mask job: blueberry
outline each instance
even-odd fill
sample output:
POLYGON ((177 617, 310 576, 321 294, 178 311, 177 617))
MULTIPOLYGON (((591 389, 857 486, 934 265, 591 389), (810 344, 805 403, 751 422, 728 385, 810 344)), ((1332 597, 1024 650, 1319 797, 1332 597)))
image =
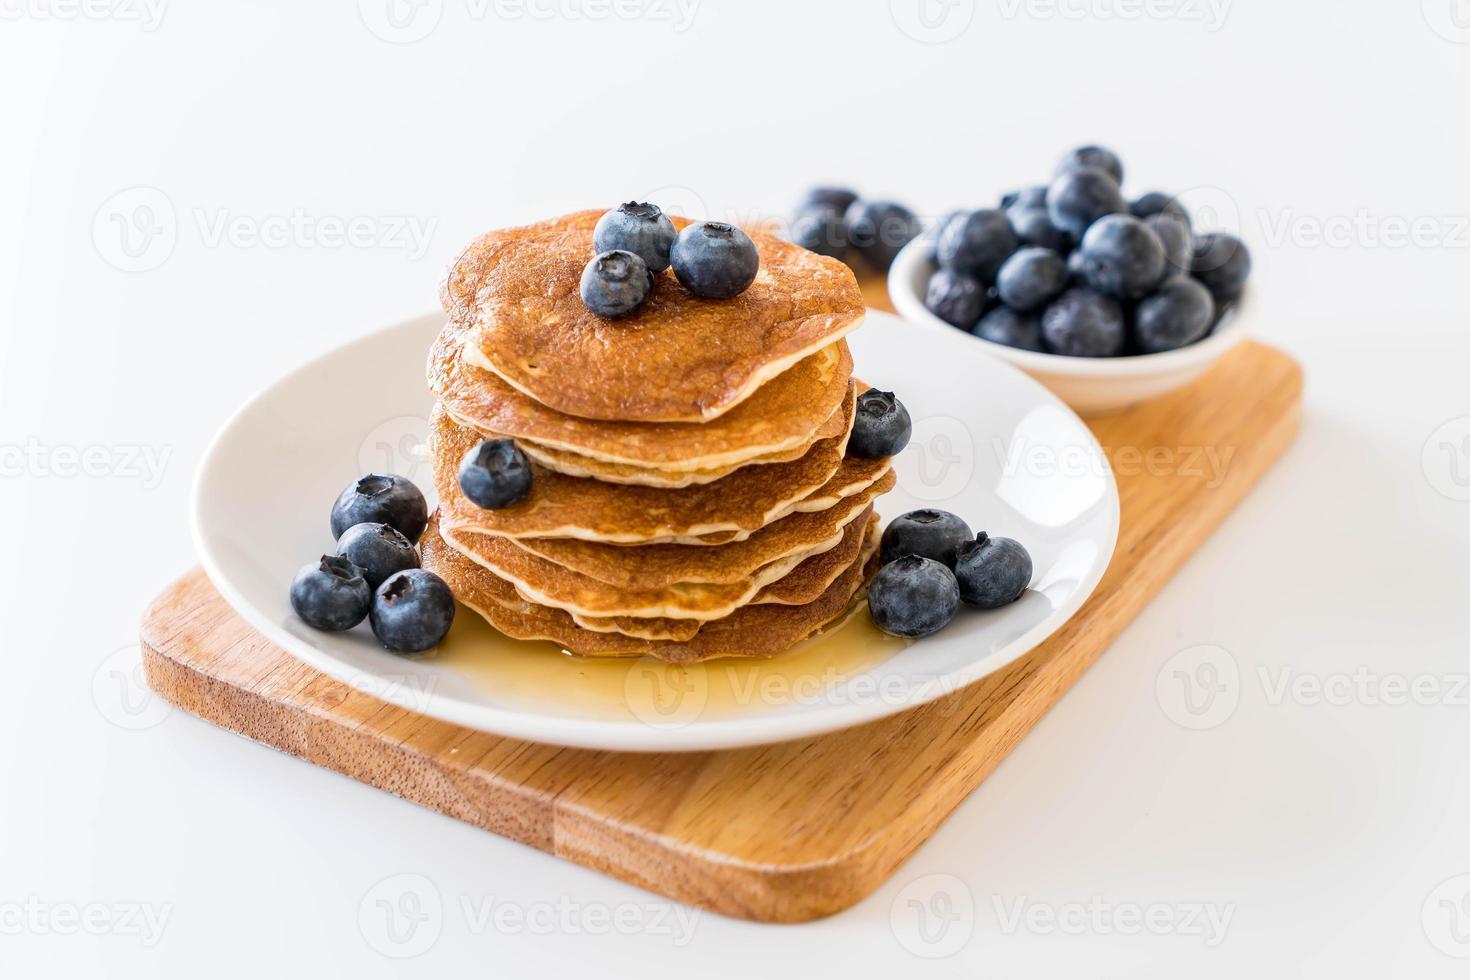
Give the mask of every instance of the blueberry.
POLYGON ((931 254, 931 260, 936 266, 940 264, 937 252, 937 246, 944 233, 945 229, 954 221, 964 218, 969 212, 965 210, 952 210, 941 217, 933 226, 931 238, 934 248, 931 254))
POLYGON ((988 341, 1016 348, 1040 352, 1046 351, 1042 338, 1041 318, 1033 313, 1022 313, 1005 306, 1000 306, 983 315, 972 331, 977 336, 988 341))
POLYGON ((580 281, 580 295, 587 308, 599 317, 611 318, 625 315, 635 310, 647 299, 653 284, 653 275, 639 255, 623 250, 614 250, 597 254, 585 268, 580 281))
POLYGON ((1251 270, 1251 261, 1248 249, 1237 237, 1227 234, 1218 233, 1201 235, 1196 240, 1191 269, 1194 276, 1211 291, 1218 305, 1235 299, 1240 295, 1251 270))
POLYGON ((1090 357, 1114 356, 1122 352, 1126 341, 1126 335, 1123 312, 1116 300, 1085 287, 1072 287, 1045 309, 1042 315, 1042 336, 1048 350, 1059 354, 1090 357))
POLYGON ((422 492, 410 481, 403 477, 389 474, 368 474, 344 488, 331 509, 330 524, 333 539, 339 538, 350 526, 361 523, 386 523, 398 530, 413 543, 417 542, 427 524, 427 506, 422 492))
POLYGON ((649 203, 627 202, 601 216, 594 229, 593 242, 595 252, 628 251, 640 257, 650 272, 658 273, 668 268, 670 263, 670 250, 677 233, 671 221, 658 206, 649 203))
POLYGON ((1161 214, 1169 215, 1181 220, 1188 226, 1192 224, 1190 216, 1181 203, 1174 196, 1155 191, 1146 193, 1132 202, 1129 209, 1134 216, 1142 219, 1161 214))
POLYGON ((889 269, 896 254, 922 231, 922 223, 908 208, 891 201, 868 201, 858 200, 849 207, 845 216, 852 246, 868 264, 879 270, 889 269))
POLYGON ((1166 275, 1190 272, 1194 245, 1192 231, 1187 223, 1168 213, 1159 213, 1143 219, 1146 226, 1155 233, 1163 247, 1165 255, 1166 275))
POLYGON ((1142 353, 1154 353, 1176 349, 1196 342, 1208 333, 1215 319, 1215 305, 1209 290, 1187 275, 1176 275, 1166 280, 1155 292, 1138 303, 1134 313, 1134 341, 1142 353))
POLYGON ((1027 206, 1017 205, 1007 211, 1007 217, 1018 243, 1049 248, 1064 254, 1071 251, 1075 245, 1075 238, 1052 223, 1050 216, 1044 206, 1027 206))
POLYGON ((1020 312, 1027 312, 1041 308, 1062 292, 1068 284, 1068 274, 1065 260, 1053 250, 1039 247, 1027 247, 1017 251, 1002 265, 997 275, 996 283, 1000 299, 1008 306, 1020 312))
POLYGON ((744 231, 727 223, 710 221, 690 224, 675 239, 671 255, 675 275, 689 291, 702 298, 727 299, 740 294, 754 282, 759 266, 759 255, 754 243, 744 231))
POLYGON ((955 573, 961 599, 968 605, 982 609, 994 609, 1016 600, 1029 585, 1033 569, 1032 559, 1026 549, 1015 540, 1003 537, 991 538, 983 531, 959 550, 955 573))
POLYGON ((1083 257, 1083 270, 1088 282, 1094 289, 1119 299, 1136 299, 1150 292, 1162 279, 1166 270, 1164 247, 1158 236, 1140 220, 1129 215, 1113 214, 1099 219, 1087 230, 1080 247, 1083 257))
POLYGON ((1079 240, 1092 223, 1103 216, 1127 210, 1117 183, 1107 172, 1098 169, 1082 168, 1067 171, 1058 176, 1048 189, 1047 210, 1053 224, 1079 240))
POLYGON ((845 211, 858 199, 858 195, 850 189, 839 187, 814 187, 809 189, 798 203, 795 211, 802 211, 815 208, 835 210, 840 213, 845 211))
POLYGON ((1000 201, 1000 207, 1005 210, 1013 208, 1038 207, 1045 208, 1047 190, 1046 186, 1032 186, 1012 191, 1003 195, 1000 201))
POLYGON ((792 242, 817 254, 840 259, 844 258, 849 249, 849 236, 842 212, 829 207, 813 206, 795 214, 789 229, 789 237, 792 242))
POLYGON ((1115 184, 1120 186, 1123 182, 1123 168, 1119 157, 1111 151, 1102 147, 1090 145, 1072 150, 1060 161, 1056 172, 1058 175, 1070 171, 1085 168, 1101 170, 1111 176, 1115 184))
POLYGON ((302 567, 291 583, 289 594, 291 606, 298 617, 315 629, 331 631, 347 630, 358 624, 367 616, 372 597, 372 591, 360 567, 343 557, 323 555, 319 562, 302 567))
POLYGON ((529 492, 532 481, 532 470, 526 455, 511 439, 483 440, 465 454, 458 469, 458 480, 461 491, 471 502, 484 509, 502 509, 519 502, 529 492))
POLYGON ((907 445, 912 431, 910 416, 901 402, 890 392, 870 389, 857 398, 854 422, 847 446, 848 454, 858 458, 874 459, 895 456, 907 445))
POLYGON ((886 633, 903 637, 921 637, 936 633, 952 620, 960 604, 959 588, 954 574, 948 567, 934 560, 910 554, 883 566, 870 584, 868 595, 869 610, 875 624, 886 633))
POLYGON ((921 509, 906 513, 892 520, 884 531, 880 542, 880 562, 885 565, 906 555, 915 555, 931 559, 952 568, 960 548, 972 539, 972 532, 967 524, 958 516, 946 511, 935 509, 921 509))
POLYGON ((373 632, 383 646, 393 652, 408 653, 426 650, 438 644, 448 632, 455 616, 455 602, 450 588, 440 577, 424 569, 415 568, 396 573, 379 586, 372 597, 370 624, 373 632))
POLYGON ((336 554, 360 568, 368 586, 374 589, 395 572, 420 566, 419 558, 408 538, 394 528, 384 523, 366 522, 349 527, 338 540, 336 554))
POLYGON ((1069 275, 1069 280, 1072 285, 1087 285, 1084 267, 1084 259, 1080 250, 1074 250, 1067 256, 1067 267, 1069 275))
POLYGON ((941 268, 930 277, 926 288, 925 307, 945 322, 968 331, 980 317, 986 302, 986 290, 974 277, 953 270, 941 268))
POLYGON ((945 227, 936 244, 936 259, 941 266, 973 275, 984 283, 993 282, 999 267, 1016 250, 1017 242, 1004 212, 993 209, 980 209, 951 220, 945 227))

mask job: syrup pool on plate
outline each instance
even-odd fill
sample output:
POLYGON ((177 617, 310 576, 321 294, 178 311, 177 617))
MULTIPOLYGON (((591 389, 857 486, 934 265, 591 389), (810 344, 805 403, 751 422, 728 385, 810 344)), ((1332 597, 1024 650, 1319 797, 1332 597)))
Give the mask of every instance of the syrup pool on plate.
POLYGON ((590 658, 568 654, 550 642, 515 640, 502 635, 471 609, 460 606, 452 629, 442 644, 427 656, 437 666, 455 672, 486 693, 535 703, 551 713, 602 719, 637 720, 655 726, 679 727, 701 718, 729 717, 838 698, 844 681, 898 654, 908 642, 883 633, 872 624, 864 604, 857 604, 844 620, 773 658, 751 659, 728 658, 687 665, 667 664, 652 657, 624 658, 590 658))

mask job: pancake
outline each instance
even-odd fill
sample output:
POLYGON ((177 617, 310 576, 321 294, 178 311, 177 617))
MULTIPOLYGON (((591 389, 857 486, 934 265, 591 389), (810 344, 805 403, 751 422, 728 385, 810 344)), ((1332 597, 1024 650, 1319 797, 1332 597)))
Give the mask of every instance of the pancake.
POLYGON ((845 550, 848 537, 844 536, 844 545, 816 558, 809 558, 790 573, 762 588, 749 604, 803 605, 816 599, 853 560, 863 563, 877 551, 880 538, 880 519, 876 512, 868 508, 863 517, 849 525, 850 533, 862 525, 861 533, 855 536, 859 543, 851 560, 839 566, 834 561, 822 562, 829 556, 845 550))
MULTIPOLYGON (((493 510, 480 508, 468 501, 458 489, 457 468, 462 457, 481 441, 479 434, 457 424, 437 406, 431 416, 429 447, 435 482, 447 527, 477 530, 510 537, 574 537, 589 540, 623 543, 688 540, 719 532, 748 534, 798 508, 824 509, 807 503, 810 495, 823 493, 835 479, 841 480, 848 419, 842 437, 818 441, 805 456, 790 462, 743 468, 714 483, 674 489, 618 485, 566 476, 533 463, 532 487, 523 500, 509 507, 493 510)), ((838 488, 837 496, 849 496, 882 475, 876 473, 862 485, 838 488)))
MULTIPOLYGON (((763 588, 803 571, 794 587, 799 595, 802 581, 825 576, 820 588, 810 591, 804 602, 821 592, 836 574, 855 560, 868 531, 869 520, 862 516, 845 527, 843 537, 835 547, 808 557, 788 556, 760 568, 747 577, 726 583, 674 583, 658 589, 632 590, 613 587, 522 550, 507 539, 491 535, 462 535, 441 526, 441 535, 452 548, 511 583, 526 601, 567 611, 580 621, 580 617, 618 617, 688 619, 706 621, 721 618, 753 600, 763 588)), ((720 549, 705 549, 712 564, 718 564, 720 549)))
POLYGON ((602 633, 579 628, 567 613, 523 601, 512 586, 447 546, 439 535, 436 514, 422 538, 423 566, 442 577, 462 604, 478 613, 500 632, 515 639, 548 640, 572 652, 590 656, 651 656, 672 663, 690 663, 723 657, 767 657, 781 652, 849 614, 876 568, 876 557, 849 566, 817 599, 803 605, 758 604, 745 606, 724 619, 707 624, 686 641, 648 640, 616 633, 602 633))
MULTIPOLYGON (((813 601, 825 591, 835 579, 856 561, 864 562, 877 550, 879 537, 877 517, 869 512, 863 532, 844 539, 843 546, 803 561, 787 574, 760 589, 747 605, 770 603, 797 605, 813 601)), ((591 617, 573 613, 573 619, 580 627, 600 632, 615 632, 638 638, 682 641, 690 639, 709 621, 683 618, 615 616, 609 617, 591 617)))
POLYGON ((853 361, 845 341, 825 346, 775 377, 739 406, 705 424, 654 424, 634 422, 594 422, 557 412, 519 393, 494 374, 460 361, 464 328, 451 322, 442 330, 431 351, 427 370, 430 390, 461 423, 608 463, 679 471, 734 466, 763 456, 811 444, 814 434, 844 402, 853 361))
MULTIPOLYGON (((652 468, 605 461, 545 446, 523 439, 517 441, 527 456, 544 466, 565 475, 620 484, 675 488, 714 482, 745 466, 792 461, 806 454, 816 442, 844 435, 844 424, 852 410, 839 405, 822 425, 812 433, 806 443, 723 466, 704 469, 676 468, 652 468)), ((847 399, 855 405, 856 385, 849 384, 847 399)), ((504 433, 488 432, 489 438, 505 437, 504 433)))
POLYGON ((769 524, 742 540, 715 547, 704 547, 676 544, 654 544, 637 547, 603 544, 569 538, 508 538, 515 546, 614 587, 637 590, 656 589, 677 582, 731 582, 747 577, 760 567, 794 554, 808 556, 836 546, 841 541, 844 528, 861 514, 873 499, 891 489, 896 481, 891 470, 863 490, 841 500, 826 510, 794 513, 769 524), (719 553, 718 562, 712 562, 708 557, 710 551, 719 553))
MULTIPOLYGON (((603 211, 591 210, 524 227, 491 232, 478 238, 454 261, 441 287, 441 300, 452 321, 468 329, 463 358, 468 363, 499 375, 507 384, 545 406, 568 415, 608 421, 699 422, 720 417, 797 362, 835 341, 860 324, 866 309, 853 273, 841 261, 821 256, 759 230, 750 233, 762 260, 754 283, 738 296, 723 301, 694 297, 668 269, 659 275, 647 302, 628 316, 609 321, 590 312, 579 298, 579 282, 584 267, 593 256, 592 231, 603 211)), ((678 229, 690 221, 670 216, 678 229)))

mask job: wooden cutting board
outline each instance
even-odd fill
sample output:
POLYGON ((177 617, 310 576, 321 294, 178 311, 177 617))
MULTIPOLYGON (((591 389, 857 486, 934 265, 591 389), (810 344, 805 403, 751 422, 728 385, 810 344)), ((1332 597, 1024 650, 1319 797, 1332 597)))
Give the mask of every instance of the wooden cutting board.
POLYGON ((1298 425, 1301 375, 1294 360, 1268 347, 1247 341, 1187 390, 1090 425, 1114 459, 1123 509, 1115 557, 1096 592, 1072 620, 1031 654, 990 677, 943 699, 880 722, 807 740, 739 750, 667 755, 606 753, 525 743, 443 723, 384 703, 307 667, 254 633, 224 602, 198 568, 170 586, 147 611, 141 630, 148 682, 163 698, 207 721, 464 821, 668 896, 734 917, 792 923, 832 914, 857 902, 883 882, 987 776, 1128 624, 1288 446, 1298 425), (1206 447, 1231 455, 1222 477, 1187 460, 1206 447), (1170 454, 1170 466, 1146 464, 1150 448, 1170 454))

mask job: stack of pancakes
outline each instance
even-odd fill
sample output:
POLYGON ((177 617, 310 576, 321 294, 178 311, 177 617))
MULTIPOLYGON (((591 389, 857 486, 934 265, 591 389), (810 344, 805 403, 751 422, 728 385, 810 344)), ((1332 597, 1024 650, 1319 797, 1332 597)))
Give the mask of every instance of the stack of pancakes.
POLYGON ((861 322, 865 308, 853 275, 844 265, 765 234, 753 233, 762 263, 753 286, 732 300, 701 300, 665 270, 646 304, 626 318, 603 320, 585 309, 577 290, 600 212, 584 212, 536 225, 486 234, 453 263, 440 295, 450 319, 429 355, 429 383, 437 402, 431 422, 430 450, 440 505, 423 540, 423 564, 446 579, 458 599, 510 637, 548 640, 583 655, 651 655, 674 662, 775 654, 845 616, 864 592, 878 536, 872 501, 893 486, 890 460, 847 456, 859 383, 843 336, 861 322), (513 438, 533 465, 531 490, 506 509, 482 509, 463 496, 456 477, 460 461, 480 440, 513 438))

